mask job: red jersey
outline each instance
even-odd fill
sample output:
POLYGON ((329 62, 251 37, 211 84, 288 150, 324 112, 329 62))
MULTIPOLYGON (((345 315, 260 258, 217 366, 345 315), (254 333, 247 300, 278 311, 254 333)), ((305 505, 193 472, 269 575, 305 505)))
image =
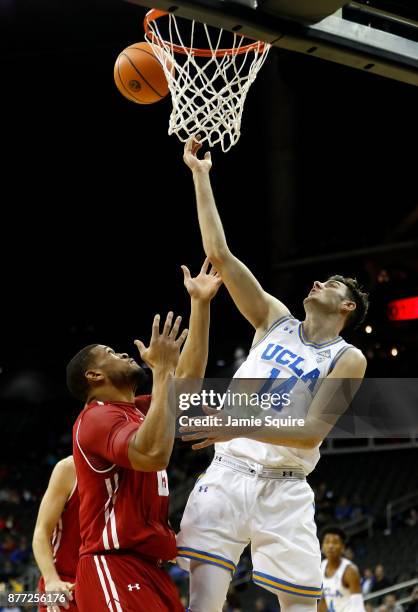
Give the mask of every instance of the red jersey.
POLYGON ((59 575, 72 576, 75 578, 79 555, 79 551, 81 540, 80 536, 79 513, 79 497, 76 482, 74 487, 67 501, 62 514, 54 530, 51 542, 56 570, 59 575))
POLYGON ((80 524, 81 542, 80 555, 113 552, 135 552, 145 557, 164 560, 173 559, 177 554, 175 535, 168 523, 168 485, 166 472, 142 472, 132 469, 128 456, 129 442, 145 418, 144 413, 135 406, 149 407, 151 396, 142 396, 136 399, 136 404, 121 402, 114 403, 94 401, 85 407, 78 417, 73 428, 73 455, 76 468, 80 501, 80 524))

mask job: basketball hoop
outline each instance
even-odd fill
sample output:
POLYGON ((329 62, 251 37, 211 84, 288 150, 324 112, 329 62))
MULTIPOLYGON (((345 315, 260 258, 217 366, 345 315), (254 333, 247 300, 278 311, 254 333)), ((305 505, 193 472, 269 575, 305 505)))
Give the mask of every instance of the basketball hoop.
POLYGON ((176 134, 183 143, 192 135, 200 133, 202 143, 206 141, 211 148, 220 142, 223 152, 227 151, 239 140, 242 113, 245 100, 249 89, 266 58, 271 45, 260 41, 251 41, 240 34, 232 33, 197 22, 179 19, 172 14, 154 8, 147 13, 144 20, 145 38, 151 45, 164 70, 172 98, 173 107, 169 122, 169 134, 176 134))

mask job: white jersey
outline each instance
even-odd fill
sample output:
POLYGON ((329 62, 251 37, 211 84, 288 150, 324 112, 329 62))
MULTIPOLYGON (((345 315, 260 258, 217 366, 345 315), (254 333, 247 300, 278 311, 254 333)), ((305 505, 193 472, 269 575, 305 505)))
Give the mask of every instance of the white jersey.
MULTIPOLYGON (((280 393, 287 392, 297 385, 295 390, 313 398, 319 387, 319 380, 325 378, 332 370, 339 359, 351 345, 339 336, 330 341, 319 344, 306 340, 301 322, 290 315, 282 317, 271 326, 262 339, 253 346, 246 360, 235 374, 234 379, 271 379, 273 384, 267 384, 269 393, 275 393, 273 379, 287 379, 284 390, 281 384, 280 393)), ((319 459, 319 446, 313 449, 299 449, 275 445, 243 438, 237 438, 228 442, 216 444, 216 452, 231 455, 239 459, 257 463, 267 467, 298 467, 303 469, 306 475, 313 470, 319 459)), ((285 413, 281 412, 276 416, 283 417, 285 413)))
POLYGON ((342 558, 340 565, 336 572, 330 577, 326 577, 326 569, 328 562, 326 559, 322 561, 321 567, 323 576, 323 595, 329 612, 345 612, 349 610, 350 590, 343 585, 343 576, 347 567, 352 564, 348 559, 342 558))

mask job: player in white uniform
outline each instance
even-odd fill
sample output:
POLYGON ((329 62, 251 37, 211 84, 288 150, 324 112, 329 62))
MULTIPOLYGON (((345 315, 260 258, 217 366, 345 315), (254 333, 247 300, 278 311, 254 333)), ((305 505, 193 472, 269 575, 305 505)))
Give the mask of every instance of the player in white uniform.
POLYGON ((344 531, 338 527, 330 526, 323 530, 321 535, 322 543, 322 548, 325 558, 322 563, 323 583, 323 597, 318 607, 318 612, 360 612, 364 612, 364 606, 361 588, 360 576, 358 568, 350 561, 343 557, 346 541, 346 537, 344 531))
MULTIPOLYGON (((197 432, 193 438, 204 438, 203 442, 195 443, 193 448, 197 449, 216 443, 214 460, 191 493, 182 520, 178 543, 180 561, 190 563, 190 612, 221 612, 230 580, 243 549, 251 542, 253 581, 278 595, 282 612, 314 612, 322 591, 321 559, 314 518, 314 495, 305 478, 314 468, 319 458, 319 447, 324 436, 312 435, 298 439, 257 439, 257 433, 231 440, 209 430, 197 432)), ((336 276, 322 282, 316 281, 304 302, 306 317, 303 322, 296 320, 284 304, 264 290, 248 268, 230 252, 212 192, 209 175, 211 164, 210 154, 206 153, 203 160, 196 157, 201 143, 190 139, 185 146, 184 160, 193 172, 199 221, 205 252, 218 271, 237 307, 256 330, 250 355, 234 376, 243 378, 286 379, 290 389, 296 383, 314 398, 310 407, 313 415, 324 402, 323 385, 319 388, 319 379, 363 378, 367 362, 362 353, 338 335, 347 324, 359 324, 367 311, 367 295, 361 292, 355 280, 336 276)))

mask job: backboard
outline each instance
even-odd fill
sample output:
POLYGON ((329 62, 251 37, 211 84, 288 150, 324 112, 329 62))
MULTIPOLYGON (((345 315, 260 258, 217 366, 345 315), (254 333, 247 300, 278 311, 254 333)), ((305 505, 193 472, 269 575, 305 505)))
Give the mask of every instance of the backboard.
POLYGON ((123 0, 150 8, 157 8, 174 13, 178 17, 193 19, 227 30, 241 33, 251 38, 268 42, 278 48, 306 54, 414 85, 418 85, 418 15, 413 0, 375 0, 373 8, 365 1, 348 3, 341 0, 246 0, 123 0))

